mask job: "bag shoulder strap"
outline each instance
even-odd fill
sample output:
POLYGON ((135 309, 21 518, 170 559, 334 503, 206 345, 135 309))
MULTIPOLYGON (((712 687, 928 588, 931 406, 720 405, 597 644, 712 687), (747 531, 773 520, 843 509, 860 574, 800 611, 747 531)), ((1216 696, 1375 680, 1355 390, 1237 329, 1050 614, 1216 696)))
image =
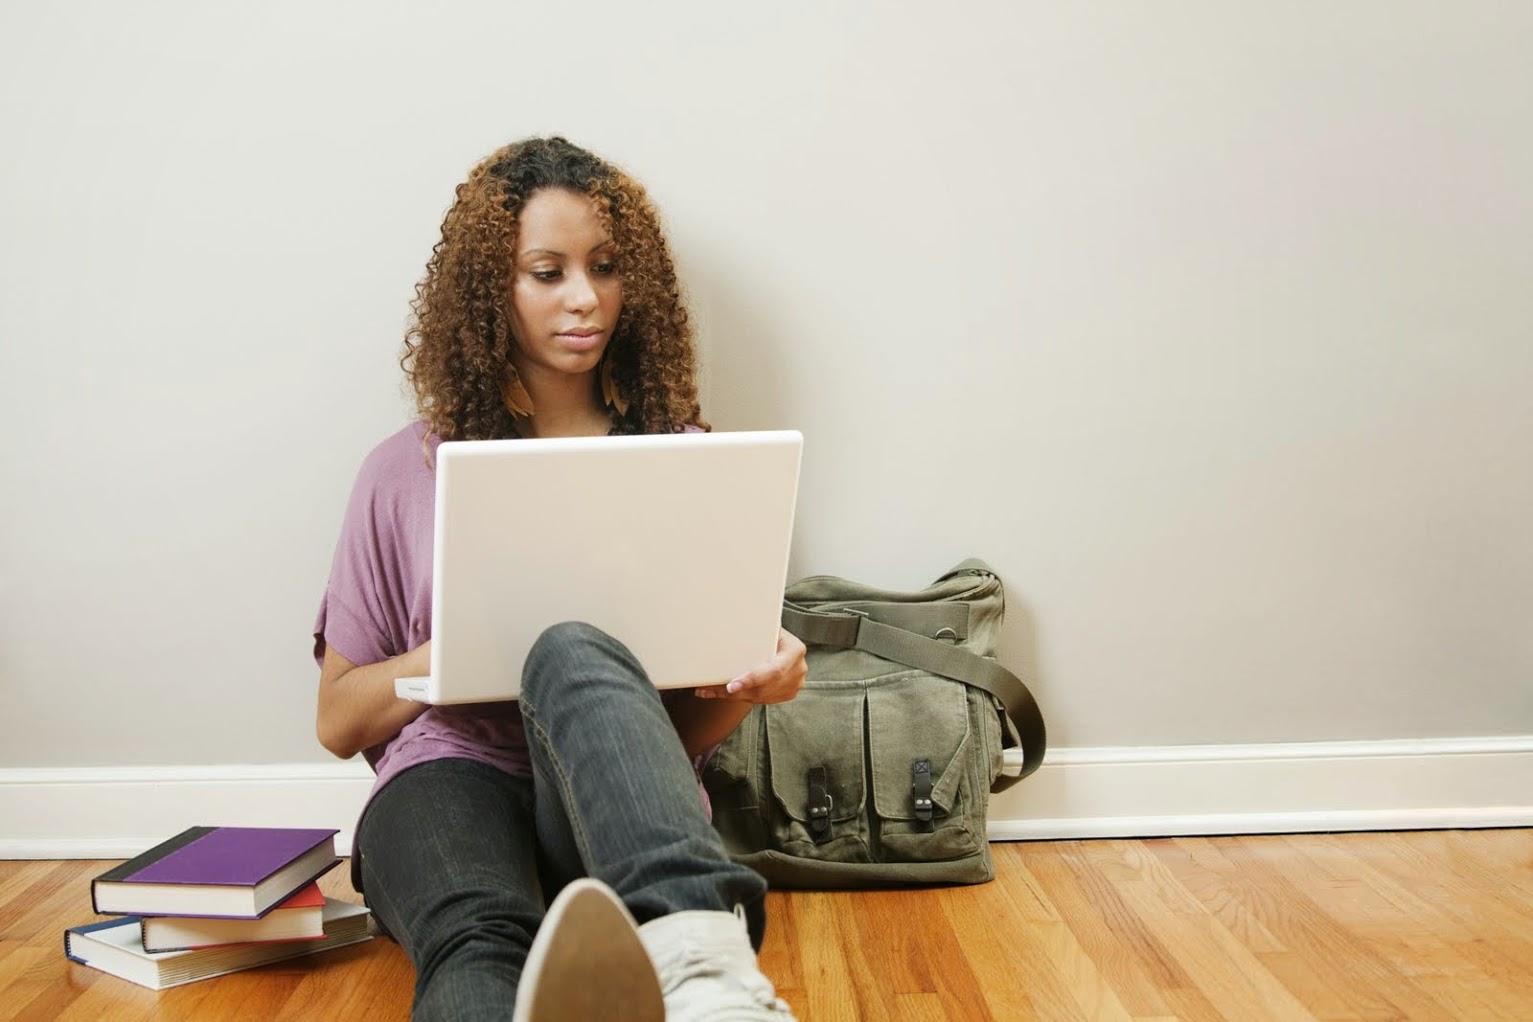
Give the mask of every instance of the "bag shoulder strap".
POLYGON ((999 699, 1021 738, 1024 762, 1019 775, 1000 774, 992 785, 992 792, 1002 791, 1034 772, 1041 764, 1046 748, 1046 728, 1035 698, 1019 677, 999 664, 971 652, 852 612, 836 613, 819 612, 785 601, 782 614, 782 626, 807 644, 859 649, 890 661, 926 671, 982 689, 999 699))

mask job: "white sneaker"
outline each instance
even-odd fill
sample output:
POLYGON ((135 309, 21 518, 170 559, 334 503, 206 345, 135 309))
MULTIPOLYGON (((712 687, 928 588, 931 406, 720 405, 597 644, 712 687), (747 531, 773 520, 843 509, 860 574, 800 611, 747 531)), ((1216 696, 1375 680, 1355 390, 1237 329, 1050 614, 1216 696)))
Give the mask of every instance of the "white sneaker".
POLYGON ((518 987, 513 1022, 569 1022, 596 1018, 604 1022, 665 1022, 665 1008, 658 979, 630 913, 609 886, 587 877, 566 885, 549 908, 530 949, 518 987))
POLYGON ((734 913, 719 911, 685 911, 657 918, 641 926, 637 932, 652 959, 662 987, 667 1022, 791 1022, 795 1019, 787 1003, 776 996, 772 983, 760 972, 741 908, 734 913))

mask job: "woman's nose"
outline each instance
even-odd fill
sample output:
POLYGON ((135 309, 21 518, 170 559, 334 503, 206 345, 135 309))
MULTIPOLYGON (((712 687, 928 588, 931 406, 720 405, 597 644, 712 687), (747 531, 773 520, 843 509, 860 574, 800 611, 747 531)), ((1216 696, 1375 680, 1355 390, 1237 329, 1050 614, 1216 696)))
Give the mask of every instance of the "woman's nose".
POLYGON ((581 273, 572 273, 567 278, 568 285, 565 296, 567 307, 572 311, 585 311, 594 307, 596 303, 596 294, 595 289, 588 275, 581 273))

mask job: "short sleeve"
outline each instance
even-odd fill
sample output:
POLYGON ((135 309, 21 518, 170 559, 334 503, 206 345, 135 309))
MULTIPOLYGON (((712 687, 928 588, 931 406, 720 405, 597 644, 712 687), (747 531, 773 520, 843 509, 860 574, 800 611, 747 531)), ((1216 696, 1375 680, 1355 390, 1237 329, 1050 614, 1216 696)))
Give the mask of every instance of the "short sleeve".
POLYGON ((320 663, 327 645, 355 665, 375 663, 409 651, 430 636, 430 549, 434 480, 421 450, 419 430, 406 430, 415 436, 397 435, 377 447, 364 462, 349 497, 331 568, 314 627, 314 654, 320 663))

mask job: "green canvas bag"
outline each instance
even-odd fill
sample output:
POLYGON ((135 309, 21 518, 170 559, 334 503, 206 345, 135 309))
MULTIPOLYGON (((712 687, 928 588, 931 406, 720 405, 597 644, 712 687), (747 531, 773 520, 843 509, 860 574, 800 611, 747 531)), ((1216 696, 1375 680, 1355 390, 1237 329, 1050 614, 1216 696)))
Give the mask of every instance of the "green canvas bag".
POLYGON ((995 876, 985 828, 988 793, 1003 790, 1037 769, 1045 753, 1046 733, 1037 703, 1021 680, 991 659, 1002 622, 1005 598, 1000 577, 981 561, 968 559, 917 593, 890 592, 828 575, 804 578, 786 589, 782 621, 807 647, 808 680, 798 697, 787 703, 756 706, 711 758, 702 775, 713 805, 714 823, 732 857, 760 872, 774 887, 849 888, 932 883, 981 883, 995 876), (1002 749, 1021 745, 1025 761, 1020 775, 1002 774, 1002 749))

